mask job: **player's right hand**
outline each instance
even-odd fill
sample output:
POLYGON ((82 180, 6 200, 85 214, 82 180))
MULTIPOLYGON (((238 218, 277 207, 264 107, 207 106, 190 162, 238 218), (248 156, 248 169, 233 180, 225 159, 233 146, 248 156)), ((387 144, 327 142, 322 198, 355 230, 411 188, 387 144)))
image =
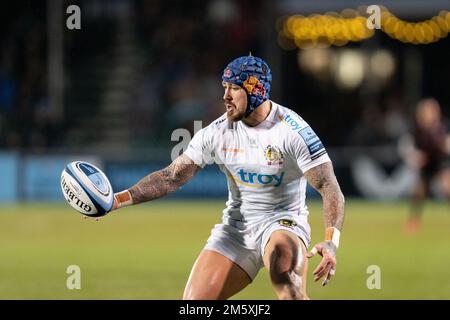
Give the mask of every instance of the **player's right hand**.
POLYGON ((133 200, 131 194, 129 190, 125 190, 114 194, 114 200, 113 205, 110 211, 110 212, 126 206, 132 205, 133 204, 133 200))
POLYGON ((414 155, 414 160, 415 168, 420 170, 421 169, 426 166, 426 165, 428 161, 427 155, 424 152, 420 151, 416 151, 414 155))
POLYGON ((318 253, 323 257, 320 263, 313 273, 314 277, 314 281, 317 281, 323 277, 324 277, 324 281, 322 282, 322 286, 325 286, 330 281, 331 277, 335 274, 337 261, 336 260, 336 245, 331 241, 326 240, 315 245, 311 251, 307 254, 307 258, 311 258, 318 253))
MULTIPOLYGON (((117 209, 119 205, 118 202, 116 195, 117 194, 114 194, 114 198, 113 205, 110 211, 108 212, 111 212, 117 209)), ((94 219, 97 221, 99 221, 104 217, 98 217, 94 219)), ((90 218, 87 216, 82 217, 85 219, 86 219, 90 218)))
POLYGON ((114 200, 112 208, 111 208, 110 212, 115 210, 117 209, 119 205, 117 197, 117 194, 114 194, 114 200))

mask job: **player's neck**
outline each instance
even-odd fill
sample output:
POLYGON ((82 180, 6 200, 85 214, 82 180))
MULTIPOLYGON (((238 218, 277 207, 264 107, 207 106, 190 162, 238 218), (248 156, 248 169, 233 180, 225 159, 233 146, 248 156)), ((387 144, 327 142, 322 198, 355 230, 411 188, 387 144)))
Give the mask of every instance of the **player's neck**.
POLYGON ((272 106, 271 100, 267 100, 264 102, 258 107, 248 116, 242 119, 243 122, 248 126, 252 127, 256 126, 262 122, 267 118, 270 113, 272 106))

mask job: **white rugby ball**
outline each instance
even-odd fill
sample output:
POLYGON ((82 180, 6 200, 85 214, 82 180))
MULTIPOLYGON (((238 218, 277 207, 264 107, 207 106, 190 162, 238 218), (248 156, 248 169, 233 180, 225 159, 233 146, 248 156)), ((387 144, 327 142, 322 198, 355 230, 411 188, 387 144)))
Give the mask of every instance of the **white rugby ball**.
POLYGON ((89 163, 81 161, 75 161, 68 164, 61 174, 61 186, 63 194, 68 203, 77 211, 84 215, 92 217, 98 217, 106 215, 112 208, 114 200, 114 194, 110 182, 104 173, 95 166, 89 163))

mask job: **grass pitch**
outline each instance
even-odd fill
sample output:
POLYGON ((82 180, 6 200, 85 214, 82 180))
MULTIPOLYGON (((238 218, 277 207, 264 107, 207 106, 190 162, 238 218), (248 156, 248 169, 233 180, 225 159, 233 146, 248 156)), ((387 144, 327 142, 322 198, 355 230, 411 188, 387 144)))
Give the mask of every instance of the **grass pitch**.
MULTIPOLYGON (((0 299, 180 299, 192 265, 206 241, 214 224, 220 222, 224 201, 186 201, 161 200, 151 203, 123 209, 97 222, 93 219, 85 220, 66 204, 33 204, 0 207, 0 299), (78 265, 81 269, 81 290, 67 290, 66 282, 69 276, 66 272, 68 265, 78 265)), ((313 299, 450 299, 450 206, 443 203, 428 203, 425 209, 422 229, 414 236, 406 236, 402 228, 408 212, 408 203, 377 203, 347 200, 346 219, 341 238, 336 275, 327 287, 313 282, 311 273, 320 260, 317 256, 310 262, 309 271, 308 294, 313 299), (370 275, 366 272, 370 265, 379 266, 381 273, 381 289, 367 289, 367 282, 370 275)), ((267 272, 262 269, 255 281, 233 299, 275 299, 267 272)), ((324 230, 320 202, 310 202, 310 220, 313 242, 322 241, 324 230)))

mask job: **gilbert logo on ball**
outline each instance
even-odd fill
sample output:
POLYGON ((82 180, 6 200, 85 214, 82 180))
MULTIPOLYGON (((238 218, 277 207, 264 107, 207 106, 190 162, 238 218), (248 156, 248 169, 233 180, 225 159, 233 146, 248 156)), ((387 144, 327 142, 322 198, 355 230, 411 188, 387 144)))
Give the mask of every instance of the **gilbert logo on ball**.
POLYGON ((61 174, 61 186, 63 194, 68 203, 76 210, 82 214, 92 217, 99 217, 107 214, 112 209, 114 198, 114 194, 110 183, 107 177, 100 169, 89 163, 81 161, 75 161, 68 164, 61 174))

